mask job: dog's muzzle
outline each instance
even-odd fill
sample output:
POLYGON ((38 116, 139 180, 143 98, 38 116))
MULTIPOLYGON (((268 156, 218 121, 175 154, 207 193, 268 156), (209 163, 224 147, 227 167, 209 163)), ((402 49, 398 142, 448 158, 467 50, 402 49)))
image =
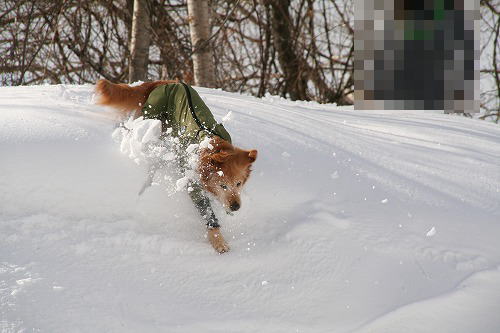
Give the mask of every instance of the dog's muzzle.
POLYGON ((235 211, 239 210, 240 206, 240 204, 236 202, 232 202, 234 203, 231 203, 230 208, 231 211, 235 211))

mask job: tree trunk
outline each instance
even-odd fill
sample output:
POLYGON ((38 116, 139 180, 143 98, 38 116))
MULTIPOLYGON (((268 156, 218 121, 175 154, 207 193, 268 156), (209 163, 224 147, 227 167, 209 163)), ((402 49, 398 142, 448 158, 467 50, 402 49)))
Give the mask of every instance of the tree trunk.
POLYGON ((285 79, 285 86, 284 94, 289 93, 291 100, 304 100, 308 99, 306 94, 307 88, 307 82, 305 78, 305 68, 301 64, 301 60, 297 54, 295 48, 295 44, 293 38, 293 27, 291 15, 289 14, 290 0, 268 0, 268 4, 270 4, 272 9, 272 28, 275 47, 277 51, 279 60, 285 79))
POLYGON ((147 73, 149 57, 150 35, 150 14, 148 4, 148 0, 134 0, 134 5, 132 25, 132 30, 130 46, 130 52, 131 56, 129 64, 129 81, 130 83, 141 80, 145 80, 147 77, 147 73))
MULTIPOLYGON (((134 11, 134 0, 126 0, 125 7, 124 11, 125 9, 126 14, 123 19, 127 30, 127 41, 130 43, 131 42, 132 34, 132 26, 134 11)), ((130 44, 129 43, 129 45, 130 48, 130 44)))
POLYGON ((215 87, 215 79, 214 62, 212 48, 209 42, 207 42, 210 35, 209 13, 208 2, 207 0, 188 0, 187 2, 189 17, 190 32, 193 54, 193 67, 195 84, 199 86, 210 87, 215 87))

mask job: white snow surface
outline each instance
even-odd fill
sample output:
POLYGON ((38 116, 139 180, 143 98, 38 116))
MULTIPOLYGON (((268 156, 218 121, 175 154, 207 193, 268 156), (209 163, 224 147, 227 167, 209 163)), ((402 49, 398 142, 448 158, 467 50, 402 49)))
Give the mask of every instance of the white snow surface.
MULTIPOLYGON (((232 251, 218 256, 206 241, 204 226, 185 191, 169 193, 166 182, 151 187, 139 198, 138 193, 146 178, 146 166, 134 162, 137 147, 129 146, 123 154, 111 135, 117 122, 115 112, 93 104, 92 86, 55 86, 0 87, 0 332, 474 332, 500 332, 500 128, 492 123, 436 113, 389 111, 360 111, 309 102, 292 102, 271 95, 262 99, 199 87, 200 94, 219 120, 229 113, 225 125, 237 146, 260 151, 253 172, 242 194, 242 208, 233 216, 227 216, 219 205, 214 204, 232 251)), ((145 144, 158 133, 153 125, 153 132, 143 134, 145 144)))

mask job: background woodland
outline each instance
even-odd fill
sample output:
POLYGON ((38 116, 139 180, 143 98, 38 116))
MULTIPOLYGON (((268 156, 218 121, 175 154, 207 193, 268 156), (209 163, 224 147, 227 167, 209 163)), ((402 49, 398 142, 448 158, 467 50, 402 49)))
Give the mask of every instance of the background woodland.
MULTIPOLYGON (((240 0, 236 1, 216 0, 113 0, 1 0, 0 7, 0 85, 71 84, 95 83, 100 77, 115 82, 133 82, 138 80, 181 79, 192 84, 251 94, 259 97, 267 94, 278 95, 295 100, 313 100, 322 103, 353 104, 354 0, 240 0)), ((481 118, 499 122, 499 107, 500 85, 498 61, 499 53, 500 5, 498 1, 481 0, 481 83, 486 82, 481 92, 481 118)))

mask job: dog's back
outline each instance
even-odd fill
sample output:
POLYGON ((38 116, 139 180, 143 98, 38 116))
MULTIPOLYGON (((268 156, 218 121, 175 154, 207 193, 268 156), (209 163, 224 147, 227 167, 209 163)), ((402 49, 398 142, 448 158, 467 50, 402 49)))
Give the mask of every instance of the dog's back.
POLYGON ((150 82, 146 82, 136 86, 131 86, 127 84, 114 84, 107 80, 104 79, 97 81, 95 89, 99 97, 97 104, 109 106, 114 108, 120 111, 128 113, 128 112, 140 110, 146 101, 149 95, 157 86, 172 83, 176 83, 179 81, 169 80, 162 80, 150 82))

